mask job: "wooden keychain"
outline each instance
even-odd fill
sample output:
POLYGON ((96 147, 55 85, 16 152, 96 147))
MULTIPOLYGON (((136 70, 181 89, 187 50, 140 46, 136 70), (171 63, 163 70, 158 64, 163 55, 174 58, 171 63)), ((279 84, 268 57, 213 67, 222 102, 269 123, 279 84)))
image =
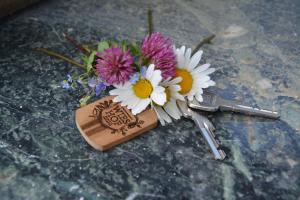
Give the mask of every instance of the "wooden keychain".
POLYGON ((134 116, 129 109, 125 106, 121 106, 120 103, 113 102, 114 96, 107 96, 95 102, 78 109, 75 115, 76 120, 76 124, 80 132, 86 141, 94 148, 98 150, 104 151, 109 149, 119 144, 129 140, 147 131, 156 127, 158 120, 157 116, 155 112, 149 108, 142 112, 134 116))

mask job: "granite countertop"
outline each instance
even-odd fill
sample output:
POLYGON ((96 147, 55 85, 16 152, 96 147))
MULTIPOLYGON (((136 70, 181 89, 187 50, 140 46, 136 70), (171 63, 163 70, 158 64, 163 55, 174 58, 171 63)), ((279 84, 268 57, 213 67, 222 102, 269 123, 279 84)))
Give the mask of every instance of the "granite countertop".
POLYGON ((296 0, 279 1, 255 0, 242 1, 234 0, 174 0, 145 2, 131 0, 121 1, 74 1, 53 0, 44 1, 37 5, 0 22, 0 190, 1 200, 30 199, 79 199, 125 199, 129 200, 148 199, 299 199, 300 193, 300 111, 300 56, 300 1, 296 0), (160 126, 133 140, 104 153, 94 150, 84 141, 76 127, 74 119, 74 111, 78 106, 78 97, 82 95, 81 91, 67 92, 60 87, 60 83, 68 73, 78 71, 76 67, 32 51, 35 47, 46 47, 80 60, 78 52, 62 38, 62 33, 66 32, 82 43, 91 43, 104 38, 141 40, 147 32, 146 23, 148 5, 153 7, 156 30, 172 38, 177 45, 193 46, 202 38, 212 33, 217 35, 213 45, 204 45, 204 59, 217 69, 212 78, 218 83, 212 90, 223 97, 242 101, 253 106, 279 110, 281 117, 280 121, 227 113, 219 113, 208 116, 216 126, 216 132, 229 158, 221 162, 212 160, 210 150, 191 121, 184 119, 164 127, 160 126))

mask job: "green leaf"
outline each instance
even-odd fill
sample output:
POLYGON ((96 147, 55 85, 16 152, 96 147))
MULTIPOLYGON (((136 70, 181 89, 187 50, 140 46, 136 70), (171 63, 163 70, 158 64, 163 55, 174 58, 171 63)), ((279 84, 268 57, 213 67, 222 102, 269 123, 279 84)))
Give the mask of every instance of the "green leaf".
POLYGON ((140 46, 137 42, 133 42, 129 44, 129 46, 131 53, 135 56, 139 56, 141 52, 140 46))
POLYGON ((122 48, 123 51, 127 51, 129 43, 128 41, 124 40, 121 42, 122 48))
POLYGON ((103 41, 99 42, 97 50, 98 52, 102 52, 106 49, 109 48, 110 45, 109 44, 107 41, 103 41))
POLYGON ((95 59, 96 54, 97 52, 96 51, 92 51, 92 52, 88 58, 87 63, 87 67, 86 67, 88 74, 90 72, 93 67, 93 63, 95 59))
POLYGON ((88 95, 83 97, 78 101, 80 102, 80 106, 82 107, 85 106, 90 99, 91 97, 92 96, 88 95))
POLYGON ((82 56, 82 58, 81 58, 85 66, 87 66, 88 61, 88 57, 86 56, 82 56))

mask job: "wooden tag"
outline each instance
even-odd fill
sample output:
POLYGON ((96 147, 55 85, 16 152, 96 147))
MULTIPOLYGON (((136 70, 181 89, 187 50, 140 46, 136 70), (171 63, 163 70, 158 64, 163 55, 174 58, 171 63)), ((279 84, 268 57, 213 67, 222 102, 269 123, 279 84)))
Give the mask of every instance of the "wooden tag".
POLYGON ((80 132, 87 142, 93 147, 98 150, 104 151, 110 148, 133 138, 140 134, 156 127, 158 120, 156 114, 152 109, 148 109, 137 115, 133 115, 130 110, 126 107, 120 105, 120 103, 116 103, 112 101, 114 97, 112 96, 107 96, 95 102, 85 106, 77 110, 75 115, 76 119, 76 124, 80 132))

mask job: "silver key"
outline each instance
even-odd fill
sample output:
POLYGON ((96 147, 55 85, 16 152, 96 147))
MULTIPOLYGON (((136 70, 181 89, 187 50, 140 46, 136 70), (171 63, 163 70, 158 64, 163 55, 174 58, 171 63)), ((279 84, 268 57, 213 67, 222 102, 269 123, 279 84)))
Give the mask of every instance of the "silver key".
POLYGON ((199 128, 202 135, 208 144, 210 148, 214 155, 214 158, 217 160, 223 160, 226 156, 225 152, 223 150, 219 149, 220 147, 219 143, 216 141, 215 136, 213 133, 214 127, 209 120, 205 117, 196 112, 193 111, 188 107, 186 102, 182 101, 177 101, 178 105, 183 114, 184 117, 193 119, 197 126, 199 128))
POLYGON ((279 118, 279 116, 278 112, 262 109, 252 107, 239 104, 239 103, 227 100, 224 99, 214 94, 209 92, 205 92, 202 96, 203 96, 203 102, 199 102, 194 99, 193 101, 189 102, 189 107, 196 109, 202 110, 203 111, 214 112, 219 110, 222 111, 229 111, 236 112, 248 115, 252 115, 257 116, 271 118, 275 119, 279 118))

